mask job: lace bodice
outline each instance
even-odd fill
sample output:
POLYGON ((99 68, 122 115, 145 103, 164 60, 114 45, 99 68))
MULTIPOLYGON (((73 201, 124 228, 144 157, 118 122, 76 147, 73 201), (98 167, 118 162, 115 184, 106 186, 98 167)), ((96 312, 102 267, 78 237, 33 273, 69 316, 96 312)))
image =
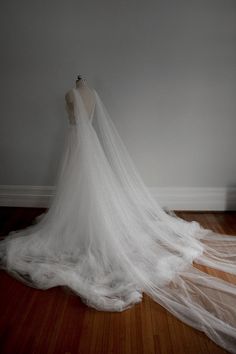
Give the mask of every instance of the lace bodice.
POLYGON ((94 91, 92 90, 94 97, 94 101, 92 107, 91 109, 90 107, 90 113, 85 106, 83 99, 81 96, 81 95, 78 90, 74 89, 73 88, 75 96, 77 100, 76 102, 71 101, 67 100, 65 105, 69 120, 70 124, 76 124, 76 120, 74 112, 75 108, 74 105, 77 104, 82 104, 84 108, 88 113, 89 119, 92 122, 94 110, 95 110, 96 101, 96 97, 94 91), (79 97, 80 103, 78 103, 78 101, 77 97, 79 97))

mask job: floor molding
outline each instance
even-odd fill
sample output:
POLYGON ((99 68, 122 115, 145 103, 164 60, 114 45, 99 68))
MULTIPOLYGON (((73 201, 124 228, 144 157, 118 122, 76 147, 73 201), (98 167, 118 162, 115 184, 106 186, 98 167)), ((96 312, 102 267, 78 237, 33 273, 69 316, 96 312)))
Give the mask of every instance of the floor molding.
MULTIPOLYGON (((150 192, 161 206, 174 210, 210 210, 215 211, 236 210, 236 187, 217 187, 213 188, 207 187, 158 187, 154 188, 149 188, 150 192)), ((51 186, 33 186, 11 185, 0 185, 0 206, 23 207, 48 207, 51 199, 55 193, 55 187, 51 186)))
POLYGON ((0 185, 0 206, 23 207, 48 207, 50 200, 55 193, 55 187, 51 186, 42 186, 20 185, 0 185))
POLYGON ((160 205, 165 206, 173 210, 208 210, 217 211, 236 210, 236 187, 170 187, 164 187, 160 188, 150 188, 151 193, 159 203, 160 205))

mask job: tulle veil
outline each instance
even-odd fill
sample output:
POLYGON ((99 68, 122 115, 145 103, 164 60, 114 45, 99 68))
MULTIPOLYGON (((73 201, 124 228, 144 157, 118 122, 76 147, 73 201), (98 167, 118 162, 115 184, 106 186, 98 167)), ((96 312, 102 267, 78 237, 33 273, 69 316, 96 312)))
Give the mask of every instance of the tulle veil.
POLYGON ((96 90, 92 89, 95 99, 95 106, 90 116, 86 110, 82 98, 78 90, 73 88, 74 102, 75 124, 70 124, 66 133, 63 154, 61 158, 56 181, 56 192, 46 212, 36 219, 34 224, 27 228, 11 232, 0 240, 0 267, 24 283, 35 288, 46 289, 56 286, 66 286, 79 296, 84 303, 100 311, 123 311, 142 301, 142 295, 145 293, 185 323, 203 332, 216 343, 232 353, 236 353, 236 285, 206 273, 194 267, 193 263, 210 267, 225 272, 236 275, 236 237, 218 233, 204 228, 196 221, 189 222, 180 218, 172 211, 159 205, 141 179, 125 147, 106 108, 96 90))

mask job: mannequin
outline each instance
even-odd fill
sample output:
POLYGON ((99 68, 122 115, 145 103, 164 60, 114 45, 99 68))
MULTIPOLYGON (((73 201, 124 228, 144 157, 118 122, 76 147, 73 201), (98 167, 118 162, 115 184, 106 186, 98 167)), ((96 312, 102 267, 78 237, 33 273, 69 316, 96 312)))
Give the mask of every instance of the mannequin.
MULTIPOLYGON (((88 87, 87 82, 87 81, 80 76, 78 76, 76 82, 76 87, 75 87, 79 92, 83 100, 84 104, 89 116, 91 116, 91 114, 94 108, 95 104, 95 99, 94 92, 88 87)), ((75 124, 74 107, 74 98, 73 94, 72 89, 66 93, 65 97, 66 103, 66 107, 70 124, 75 124)))

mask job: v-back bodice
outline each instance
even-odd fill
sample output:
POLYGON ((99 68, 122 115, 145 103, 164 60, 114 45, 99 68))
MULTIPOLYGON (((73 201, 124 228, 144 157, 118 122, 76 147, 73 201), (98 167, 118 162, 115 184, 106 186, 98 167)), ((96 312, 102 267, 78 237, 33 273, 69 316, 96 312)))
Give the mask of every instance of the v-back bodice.
POLYGON ((96 96, 94 88, 89 90, 93 93, 94 102, 93 105, 92 110, 90 113, 88 112, 81 94, 78 89, 74 87, 72 90, 73 90, 74 98, 74 104, 70 110, 69 106, 68 109, 69 117, 72 118, 73 116, 73 124, 76 124, 76 116, 79 112, 80 111, 83 115, 83 113, 88 116, 87 117, 90 123, 92 123, 94 112, 96 104, 96 96))

